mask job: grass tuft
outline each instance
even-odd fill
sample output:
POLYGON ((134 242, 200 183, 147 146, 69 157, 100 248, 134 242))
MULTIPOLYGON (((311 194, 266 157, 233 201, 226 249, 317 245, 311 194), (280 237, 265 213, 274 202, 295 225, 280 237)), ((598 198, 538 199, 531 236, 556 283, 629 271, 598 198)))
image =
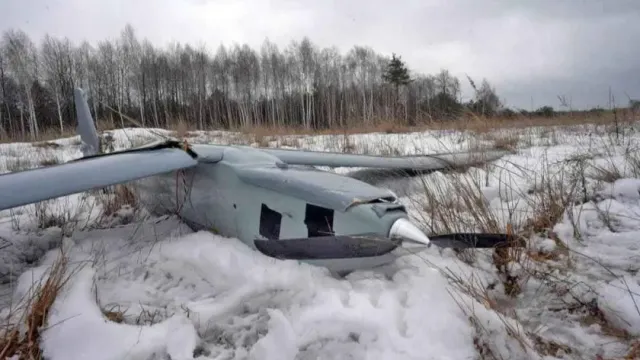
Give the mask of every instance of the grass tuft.
POLYGON ((136 207, 137 205, 137 198, 132 189, 128 186, 123 184, 119 184, 104 189, 99 197, 99 202, 102 206, 103 212, 103 216, 109 217, 115 214, 125 206, 136 207))
POLYGON ((40 337, 43 331, 52 325, 47 322, 48 315, 59 293, 69 280, 68 265, 68 258, 62 253, 50 268, 43 284, 42 279, 28 292, 29 296, 23 300, 23 307, 13 310, 12 315, 19 314, 17 323, 8 321, 0 330, 0 359, 16 357, 18 359, 42 359, 42 354, 40 346, 40 337))

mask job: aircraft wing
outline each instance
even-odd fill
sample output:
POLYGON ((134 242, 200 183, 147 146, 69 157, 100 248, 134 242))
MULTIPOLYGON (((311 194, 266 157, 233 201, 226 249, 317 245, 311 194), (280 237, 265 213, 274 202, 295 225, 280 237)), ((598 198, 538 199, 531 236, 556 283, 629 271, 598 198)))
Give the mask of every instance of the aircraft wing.
POLYGON ((152 148, 136 149, 100 155, 95 155, 58 165, 0 175, 0 210, 11 208, 58 197, 104 187, 194 166, 199 162, 194 155, 177 146, 165 145, 152 148))
POLYGON ((284 162, 293 165, 303 165, 337 167, 354 167, 388 169, 425 171, 470 166, 496 160, 510 152, 502 150, 490 150, 469 152, 447 153, 398 157, 393 157, 325 152, 280 149, 260 148, 260 150, 272 154, 284 162))

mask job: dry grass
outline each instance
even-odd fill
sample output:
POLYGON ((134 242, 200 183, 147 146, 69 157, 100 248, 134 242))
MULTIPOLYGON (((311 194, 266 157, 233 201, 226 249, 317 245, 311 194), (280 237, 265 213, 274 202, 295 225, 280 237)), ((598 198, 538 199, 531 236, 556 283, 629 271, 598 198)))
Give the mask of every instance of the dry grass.
POLYGON ((52 149, 58 149, 62 147, 63 146, 59 144, 51 141, 42 141, 38 142, 32 143, 32 146, 37 148, 52 149))
MULTIPOLYGON (((537 276, 549 281, 557 281, 550 275, 534 269, 537 264, 566 259, 564 271, 569 271, 571 266, 570 249, 551 230, 561 219, 568 208, 590 200, 586 193, 585 182, 588 157, 576 157, 566 162, 568 169, 561 172, 551 172, 552 163, 544 159, 546 166, 526 198, 532 211, 525 218, 519 218, 516 209, 507 209, 509 221, 505 228, 489 208, 480 191, 484 180, 453 173, 448 176, 448 182, 455 190, 453 198, 450 187, 441 187, 441 183, 423 182, 424 208, 430 220, 425 224, 432 233, 462 231, 473 227, 476 231, 493 232, 513 232, 519 237, 529 238, 535 234, 552 239, 557 247, 552 251, 546 252, 525 248, 504 248, 494 250, 492 259, 504 286, 505 295, 514 298, 521 293, 521 288, 530 276, 537 276), (524 269, 524 275, 514 276, 509 269, 515 263, 524 269)), ((544 355, 559 356, 563 354, 578 355, 578 350, 567 344, 544 338, 522 325, 513 315, 513 309, 491 295, 489 289, 481 287, 479 282, 449 275, 449 279, 463 292, 470 295, 498 315, 506 332, 526 351, 533 351, 544 355)), ((583 304, 583 326, 598 325, 604 335, 612 337, 629 344, 629 350, 624 359, 640 358, 640 340, 630 336, 627 332, 612 325, 597 304, 583 304)), ((464 310, 477 332, 474 342, 482 359, 501 359, 494 344, 490 344, 492 337, 490 330, 483 328, 480 319, 476 317, 472 308, 466 307, 464 310)), ((523 140, 512 132, 506 134, 486 132, 487 139, 492 140, 496 148, 511 150, 522 144, 523 140)), ((368 153, 367 149, 357 148, 349 135, 354 133, 342 132, 340 137, 342 152, 368 153)), ((603 174, 608 171, 611 175, 602 177, 598 180, 611 182, 623 177, 630 169, 601 168, 603 174)), ((640 160, 637 151, 628 151, 626 155, 633 174, 640 174, 640 160)), ((459 257, 466 262, 473 263, 474 250, 458 252, 459 257)), ((548 135, 552 144, 560 144, 555 132, 550 131, 548 135)), ((391 148, 388 155, 400 155, 391 148)), ((262 139, 272 136, 265 133, 262 139)), ((501 184, 508 188, 511 184, 501 184)))
MULTIPOLYGON (((473 116, 447 121, 432 121, 410 126, 404 124, 400 121, 389 119, 382 120, 368 125, 355 122, 346 122, 356 124, 326 129, 306 129, 302 127, 259 126, 245 127, 238 130, 242 133, 259 137, 291 135, 322 135, 380 133, 398 133, 421 132, 429 130, 450 130, 467 131, 477 134, 484 134, 493 132, 498 129, 521 129, 531 127, 563 126, 593 124, 598 125, 615 123, 612 115, 594 116, 574 116, 564 115, 550 118, 540 117, 527 117, 521 116, 511 119, 497 117, 487 118, 473 116)), ((621 125, 629 123, 630 119, 617 121, 621 125)))
POLYGON ((493 132, 489 132, 482 134, 484 139, 489 141, 493 143, 493 148, 500 150, 512 151, 516 150, 520 142, 520 138, 518 132, 500 132, 497 131, 493 132))
POLYGON ((8 171, 13 172, 21 171, 29 169, 33 166, 31 162, 29 159, 18 157, 8 157, 10 158, 6 158, 6 167, 8 171))
POLYGON ((34 141, 28 133, 26 136, 17 135, 17 134, 10 137, 4 136, 0 137, 0 143, 25 142, 36 142, 40 143, 58 139, 64 137, 75 136, 75 128, 68 128, 62 133, 58 130, 51 129, 39 132, 38 136, 34 141))
MULTIPOLYGON (((507 183, 500 183, 500 191, 505 190, 524 202, 528 210, 524 213, 514 207, 505 209, 505 215, 500 219, 489 207, 482 193, 482 188, 486 184, 481 177, 464 174, 451 173, 420 180, 422 185, 418 195, 409 199, 417 208, 420 224, 431 233, 440 233, 465 231, 500 232, 513 232, 517 237, 529 239, 537 236, 555 242, 555 249, 548 251, 531 248, 501 248, 493 251, 492 260, 502 282, 505 295, 515 300, 530 277, 535 277, 547 284, 558 283, 558 289, 565 289, 571 285, 557 275, 571 272, 576 256, 571 250, 552 230, 573 207, 595 200, 587 190, 588 183, 599 182, 611 183, 619 179, 631 176, 640 177, 640 152, 630 144, 626 129, 620 122, 615 126, 605 126, 603 132, 588 134, 605 140, 604 153, 594 154, 585 148, 585 154, 572 157, 562 163, 554 163, 545 157, 536 160, 542 163, 541 170, 533 174, 517 176, 531 176, 528 182, 534 184, 528 189, 518 189, 507 183), (593 162, 595 156, 610 157, 610 162, 604 165, 593 162), (616 158, 620 152, 620 147, 626 147, 623 166, 616 158), (521 270, 515 276, 510 269, 515 266, 521 270)), ((448 270, 442 271, 459 291, 470 296, 505 319, 505 330, 525 348, 529 348, 542 355, 558 356, 565 354, 581 356, 574 346, 541 337, 532 329, 515 329, 508 320, 514 320, 514 308, 505 305, 504 299, 498 299, 476 279, 466 279, 448 270)), ((583 326, 597 325, 603 334, 630 346, 625 359, 640 358, 640 339, 630 336, 628 332, 613 325, 607 319, 597 303, 578 304, 579 308, 574 308, 575 304, 566 304, 566 310, 579 312, 583 326)), ((508 150, 532 144, 536 139, 527 138, 526 133, 515 131, 490 131, 490 127, 475 127, 484 140, 492 141, 495 147, 508 150)), ((491 336, 474 314, 474 309, 460 302, 461 309, 467 314, 477 333, 474 342, 481 359, 500 359, 491 342, 491 336)), ((456 253, 461 260, 471 265, 475 262, 479 250, 465 250, 456 253)), ((561 141, 554 130, 550 129, 543 135, 550 139, 549 145, 559 145, 561 141)), ((615 232, 616 224, 607 222, 606 210, 602 209, 601 220, 615 232)), ((555 300, 562 299, 566 292, 558 291, 555 295, 555 300)), ((569 216, 576 230, 579 220, 569 216)), ((510 200, 502 198, 503 203, 511 204, 510 200)), ((580 240, 582 235, 575 233, 575 239, 580 240)), ((552 288, 556 285, 546 285, 552 288)))
MULTIPOLYGON (((0 359, 9 358, 13 356, 17 359, 42 359, 40 347, 40 334, 49 327, 56 325, 46 323, 49 311, 58 295, 75 271, 71 271, 68 259, 62 250, 59 256, 46 273, 46 279, 36 279, 34 284, 23 299, 19 299, 18 305, 11 309, 4 324, 0 324, 0 359)), ((35 216, 34 220, 37 226, 42 229, 57 225, 63 229, 62 236, 68 235, 77 227, 79 215, 92 211, 81 206, 75 208, 68 202, 52 200, 34 204, 34 213, 26 216, 35 216)), ((123 185, 113 186, 109 193, 98 197, 98 202, 103 205, 102 213, 98 221, 116 213, 125 205, 136 205, 135 198, 129 188, 123 185)), ((105 313, 106 318, 118 322, 117 313, 105 313)), ((14 215, 17 219, 20 215, 14 215)))
POLYGON ((62 161, 58 158, 54 156, 53 157, 49 157, 41 159, 39 163, 40 166, 42 167, 46 167, 60 164, 61 162, 62 161))
MULTIPOLYGON (((4 324, 0 324, 0 359, 9 358, 13 356, 17 359, 42 359, 40 347, 40 334, 49 327, 56 325, 47 323, 48 314, 55 300, 74 272, 69 269, 69 261, 62 250, 59 256, 46 273, 46 279, 36 279, 34 284, 23 299, 19 299, 18 305, 11 309, 4 324)), ((35 216, 34 221, 38 228, 42 229, 55 226, 63 229, 62 236, 68 235, 78 226, 79 218, 92 210, 84 208, 82 203, 75 207, 71 205, 75 203, 56 200, 35 203, 33 214, 24 214, 28 216, 35 216)), ((98 203, 103 205, 102 212, 98 221, 115 214, 125 205, 136 205, 135 197, 129 188, 123 185, 111 187, 108 193, 98 197, 98 203)), ((106 318, 118 322, 117 313, 105 313, 106 318)), ((19 224, 19 215, 15 215, 14 223, 19 224)))
POLYGON ((579 163, 574 166, 569 162, 564 166, 564 170, 558 173, 550 171, 551 165, 547 159, 542 159, 545 165, 542 172, 534 181, 533 187, 527 197, 532 212, 524 222, 522 230, 526 235, 538 234, 548 235, 554 225, 558 223, 567 208, 573 204, 580 195, 579 190, 584 182, 584 169, 583 164, 579 163))
MULTIPOLYGON (((506 315, 504 307, 489 294, 489 289, 482 286, 482 283, 476 276, 472 275, 467 279, 448 269, 440 269, 443 273, 450 281, 458 293, 449 291, 449 293, 458 306, 468 318, 471 326, 475 329, 474 343, 480 359, 493 360, 506 360, 500 353, 500 349, 493 340, 495 330, 485 328, 483 318, 479 313, 480 309, 476 309, 472 303, 465 298, 465 295, 483 305, 485 309, 494 311, 500 321, 499 325, 508 336, 513 339, 523 352, 529 352, 535 350, 533 344, 528 338, 525 330, 518 322, 506 315)), ((495 328, 496 324, 491 327, 495 328)))
POLYGON ((120 310, 116 310, 115 307, 110 310, 102 309, 103 314, 107 320, 112 322, 119 323, 123 323, 125 319, 124 314, 124 312, 120 310))
POLYGON ((102 190, 98 198, 99 202, 102 206, 102 216, 109 217, 115 214, 125 206, 136 207, 137 205, 137 197, 128 185, 120 184, 102 190))
MULTIPOLYGON (((93 207, 93 201, 85 196, 81 196, 76 203, 69 198, 60 198, 38 202, 29 207, 27 211, 30 221, 36 225, 38 229, 46 229, 52 227, 59 227, 64 235, 71 235, 78 227, 82 228, 89 220, 86 216, 90 213, 93 207)), ((19 224, 20 219, 16 218, 12 222, 19 224)), ((14 227, 14 231, 19 229, 14 227)), ((15 217, 20 215, 13 215, 15 217)))
MULTIPOLYGON (((508 129, 534 127, 563 126, 591 124, 599 125, 622 126, 634 121, 634 113, 626 109, 618 109, 616 113, 609 111, 598 114, 575 112, 571 114, 562 114, 551 117, 527 116, 517 114, 513 117, 485 117, 467 114, 454 120, 435 120, 422 122, 412 126, 406 125, 403 119, 379 119, 366 124, 356 119, 344 121, 345 126, 337 126, 327 129, 309 129, 302 127, 261 125, 229 129, 231 131, 237 131, 250 136, 254 136, 258 139, 271 136, 294 135, 319 135, 346 134, 381 133, 396 133, 417 132, 429 130, 453 130, 468 131, 478 134, 491 132, 497 129, 508 129)), ((176 118, 161 126, 168 130, 172 130, 176 137, 181 138, 196 130, 224 130, 220 128, 211 128, 199 129, 195 123, 188 122, 182 118, 176 118)), ((72 137, 77 135, 74 127, 66 127, 62 133, 58 129, 52 128, 40 132, 36 142, 41 143, 66 137, 72 137)), ((97 119, 96 128, 100 131, 112 130, 120 128, 120 122, 112 119, 97 119)), ((0 137, 0 143, 17 142, 33 142, 28 133, 26 136, 0 137)), ((130 126, 132 121, 126 120, 124 126, 130 126)), ((153 128, 153 123, 147 125, 153 128)))
MULTIPOLYGON (((128 316, 127 313, 129 309, 123 309, 119 304, 114 304, 101 307, 101 311, 107 320, 117 323, 122 323, 140 325, 151 325, 156 324, 168 318, 170 314, 166 308, 149 310, 140 304, 140 312, 134 316, 128 316)), ((98 298, 95 302, 99 303, 98 298)))
POLYGON ((454 173, 442 176, 445 178, 434 181, 430 181, 424 177, 418 177, 421 187, 420 197, 409 199, 413 202, 418 204, 423 211, 419 215, 422 216, 421 223, 431 234, 469 231, 492 232, 501 232, 505 229, 499 229, 497 219, 488 206, 480 190, 481 184, 478 179, 474 179, 470 177, 454 173))
POLYGON ((181 139, 187 136, 189 136, 190 130, 193 130, 189 125, 188 123, 181 119, 175 123, 175 127, 171 129, 169 129, 173 131, 174 136, 181 139))
POLYGON ((323 129, 309 129, 302 127, 276 126, 258 126, 244 127, 238 130, 242 133, 259 137, 291 135, 324 135, 349 134, 376 133, 400 133, 416 131, 423 131, 429 128, 425 125, 417 126, 410 126, 402 125, 398 122, 390 120, 376 123, 370 125, 360 124, 352 126, 338 127, 323 129))
POLYGON ((529 334, 533 339, 535 343, 535 349, 539 354, 548 356, 559 357, 563 354, 570 354, 574 353, 574 350, 568 346, 549 339, 545 339, 535 334, 529 334))
POLYGON ((637 340, 633 341, 627 353, 624 358, 624 360, 629 360, 640 359, 640 340, 637 340))
POLYGON ((42 359, 40 344, 40 336, 42 332, 52 325, 47 322, 49 312, 60 292, 70 278, 68 270, 68 258, 62 253, 50 268, 44 284, 38 281, 28 293, 28 297, 23 299, 21 308, 13 309, 12 315, 19 314, 16 322, 9 322, 0 329, 0 359, 10 358, 17 355, 17 359, 42 359))

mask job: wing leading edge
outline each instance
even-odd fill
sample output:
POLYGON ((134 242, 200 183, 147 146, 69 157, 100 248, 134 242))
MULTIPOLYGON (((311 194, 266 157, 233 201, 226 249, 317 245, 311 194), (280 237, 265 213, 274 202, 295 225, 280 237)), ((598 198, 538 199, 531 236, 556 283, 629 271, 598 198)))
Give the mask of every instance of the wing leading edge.
POLYGON ((303 165, 337 167, 354 167, 403 170, 407 169, 418 170, 436 170, 474 165, 497 160, 510 152, 502 150, 489 150, 468 152, 450 153, 396 157, 349 154, 329 152, 260 148, 260 150, 272 154, 284 162, 293 165, 303 165))
POLYGON ((128 151, 106 154, 102 156, 90 157, 58 165, 0 175, 0 210, 24 205, 63 196, 126 182, 194 166, 199 161, 182 149, 173 147, 155 148, 155 149, 128 151))

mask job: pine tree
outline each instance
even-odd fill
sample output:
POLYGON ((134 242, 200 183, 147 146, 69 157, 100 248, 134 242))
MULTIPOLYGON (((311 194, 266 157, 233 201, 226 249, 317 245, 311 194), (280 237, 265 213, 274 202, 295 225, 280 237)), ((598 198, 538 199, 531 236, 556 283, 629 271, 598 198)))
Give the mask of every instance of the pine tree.
POLYGON ((396 99, 396 103, 400 102, 399 101, 399 88, 401 85, 405 85, 409 84, 412 80, 410 78, 409 72, 401 58, 394 53, 393 52, 391 61, 388 63, 387 67, 382 75, 383 80, 394 85, 395 89, 396 99))
POLYGON ((392 58, 383 74, 383 80, 393 84, 397 87, 401 85, 405 85, 411 82, 408 70, 405 65, 401 58, 393 53, 392 58))

